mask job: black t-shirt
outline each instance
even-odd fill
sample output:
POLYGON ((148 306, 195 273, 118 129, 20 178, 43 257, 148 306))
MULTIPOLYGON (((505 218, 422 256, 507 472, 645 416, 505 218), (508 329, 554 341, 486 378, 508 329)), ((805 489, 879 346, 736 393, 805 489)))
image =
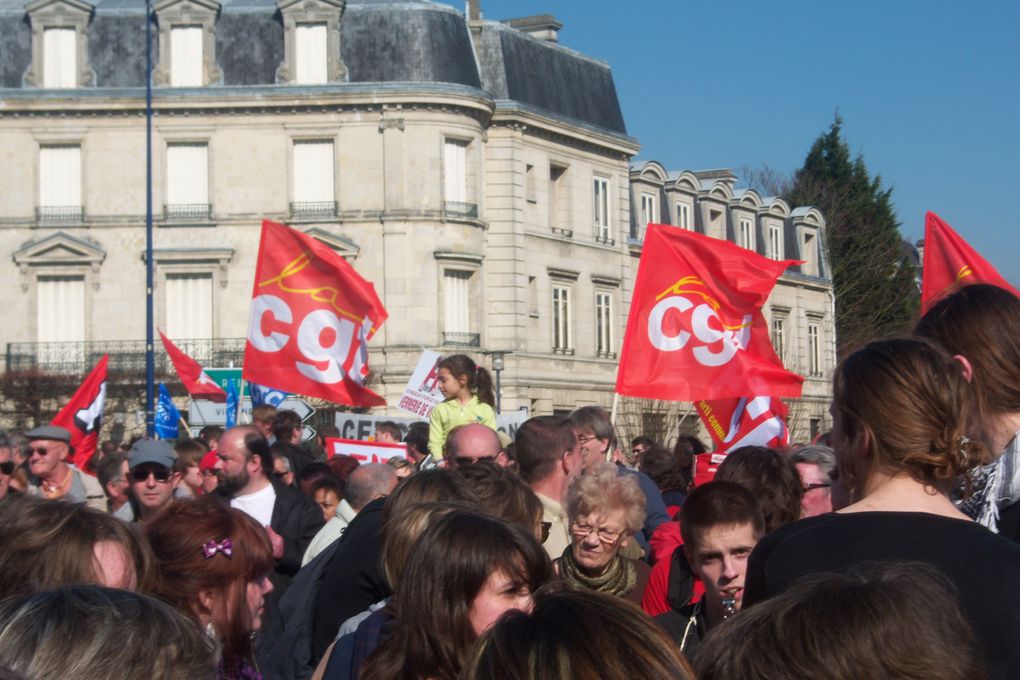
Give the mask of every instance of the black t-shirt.
POLYGON ((971 623, 983 651, 987 668, 992 678, 1020 678, 1020 546, 1000 537, 972 521, 948 518, 926 513, 900 512, 860 512, 841 514, 830 514, 799 521, 781 528, 763 538, 756 546, 749 560, 743 603, 745 607, 781 592, 800 576, 821 572, 840 572, 863 562, 883 561, 928 563, 942 570, 958 590, 963 611, 971 623))

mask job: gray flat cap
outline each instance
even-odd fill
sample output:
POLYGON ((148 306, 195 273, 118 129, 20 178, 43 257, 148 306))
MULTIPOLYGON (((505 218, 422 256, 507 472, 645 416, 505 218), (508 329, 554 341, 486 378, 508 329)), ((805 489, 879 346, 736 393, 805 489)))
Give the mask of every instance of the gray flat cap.
POLYGON ((153 463, 162 465, 171 469, 178 458, 170 443, 160 440, 144 438, 137 441, 132 446, 129 453, 129 468, 133 469, 138 466, 147 463, 153 463))
POLYGON ((28 440, 51 440, 70 444, 71 436, 69 430, 63 427, 50 425, 43 425, 35 428, 26 432, 25 435, 28 440))

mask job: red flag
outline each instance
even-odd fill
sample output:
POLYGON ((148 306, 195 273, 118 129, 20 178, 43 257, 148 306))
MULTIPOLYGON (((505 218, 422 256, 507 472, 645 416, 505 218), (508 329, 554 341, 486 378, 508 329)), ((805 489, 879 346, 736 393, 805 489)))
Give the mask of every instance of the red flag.
POLYGON ((362 278, 344 259, 323 243, 287 226, 264 220, 255 279, 243 373, 245 380, 291 392, 356 406, 385 405, 385 400, 363 386, 369 371, 367 364, 367 343, 388 316, 371 283, 362 278))
POLYGON ((57 414, 50 424, 66 428, 71 434, 71 445, 74 449, 73 463, 80 470, 85 470, 85 465, 97 449, 107 387, 107 373, 108 355, 104 355, 100 360, 68 402, 57 414))
POLYGON ((749 398, 738 398, 708 401, 702 400, 695 402, 695 406, 713 440, 717 451, 728 451, 745 446, 761 446, 776 448, 789 444, 789 433, 786 423, 788 408, 780 399, 764 396, 749 398))
POLYGON ((995 285, 1020 296, 1019 292, 1004 279, 997 271, 946 223, 934 213, 929 211, 926 215, 922 286, 922 313, 926 312, 934 303, 962 286, 977 283, 983 283, 995 285))
POLYGON ((226 393, 203 369, 199 363, 179 349, 163 332, 159 331, 160 337, 181 381, 190 395, 194 397, 204 397, 213 401, 222 402, 226 400, 226 393))
POLYGON ((693 484, 696 487, 708 482, 713 481, 718 469, 725 460, 728 454, 724 452, 714 452, 695 455, 694 476, 693 484))
POLYGON ((615 391, 628 396, 677 401, 739 397, 750 394, 795 397, 800 395, 803 378, 786 370, 772 348, 765 321, 760 310, 782 272, 796 260, 774 261, 728 242, 673 227, 652 224, 648 227, 634 289, 615 391))

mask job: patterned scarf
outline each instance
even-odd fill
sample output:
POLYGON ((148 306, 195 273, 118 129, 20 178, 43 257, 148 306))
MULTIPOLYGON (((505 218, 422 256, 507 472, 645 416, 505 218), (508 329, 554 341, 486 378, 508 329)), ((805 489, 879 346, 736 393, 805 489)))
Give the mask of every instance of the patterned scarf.
POLYGON ((998 533, 998 522, 1000 510, 1007 508, 1020 500, 1020 433, 1016 434, 1010 441, 1001 455, 993 463, 973 469, 969 474, 973 493, 968 497, 957 502, 957 507, 963 512, 994 532, 998 533))
POLYGON ((599 576, 590 576, 582 572, 580 567, 575 560, 572 551, 572 546, 568 545, 558 562, 561 579, 569 584, 590 590, 621 597, 625 597, 636 587, 637 575, 635 566, 628 560, 617 553, 610 562, 605 572, 599 576))

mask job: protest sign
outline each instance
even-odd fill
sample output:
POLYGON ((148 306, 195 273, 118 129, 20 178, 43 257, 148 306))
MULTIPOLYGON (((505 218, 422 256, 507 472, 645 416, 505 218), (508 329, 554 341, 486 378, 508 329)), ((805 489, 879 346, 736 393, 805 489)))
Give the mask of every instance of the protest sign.
POLYGON ((441 354, 432 350, 424 350, 398 403, 398 408, 419 417, 427 419, 435 405, 443 401, 443 396, 438 388, 438 362, 442 358, 441 354))
POLYGON ((337 438, 326 438, 326 450, 329 458, 339 455, 348 455, 353 457, 361 463, 376 463, 385 462, 391 458, 407 458, 407 446, 402 443, 395 443, 369 442, 337 438))

